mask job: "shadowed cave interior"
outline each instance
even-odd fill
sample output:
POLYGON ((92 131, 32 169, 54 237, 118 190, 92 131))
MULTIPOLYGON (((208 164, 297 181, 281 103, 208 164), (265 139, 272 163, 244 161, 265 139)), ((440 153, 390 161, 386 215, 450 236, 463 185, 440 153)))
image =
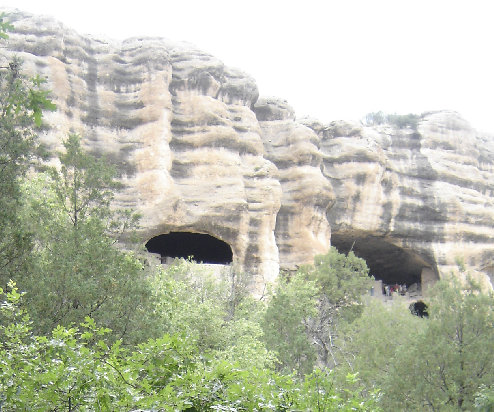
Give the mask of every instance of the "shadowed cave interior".
POLYGON ((412 314, 423 318, 423 317, 427 317, 429 316, 428 312, 428 308, 426 304, 422 301, 418 301, 409 305, 409 309, 412 314))
POLYGON ((373 236, 368 236, 358 237, 346 234, 333 234, 331 240, 331 244, 341 253, 347 254, 349 251, 353 251, 355 255, 365 260, 369 268, 369 274, 375 277, 376 280, 382 280, 384 284, 392 285, 393 284, 405 285, 409 287, 413 284, 419 284, 421 280, 422 269, 430 267, 428 263, 417 254, 392 244, 382 238, 373 236))
POLYGON ((165 263, 168 258, 182 258, 186 259, 190 257, 195 261, 199 263, 220 264, 228 264, 232 263, 233 254, 230 246, 225 242, 207 234, 194 233, 190 232, 171 232, 169 233, 156 236, 150 239, 145 246, 150 253, 160 254, 162 262, 165 263))

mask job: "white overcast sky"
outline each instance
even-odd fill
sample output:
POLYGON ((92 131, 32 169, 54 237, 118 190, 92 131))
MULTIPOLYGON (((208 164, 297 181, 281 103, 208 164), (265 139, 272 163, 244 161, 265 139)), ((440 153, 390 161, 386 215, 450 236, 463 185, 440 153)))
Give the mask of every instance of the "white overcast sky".
POLYGON ((389 112, 404 113, 443 109, 456 110, 478 130, 494 132, 494 1, 490 0, 251 0, 152 0, 116 1, 0 0, 0 5, 54 17, 83 34, 88 33, 118 39, 147 35, 187 41, 216 56, 228 65, 239 68, 253 76, 257 81, 261 95, 285 98, 295 109, 298 117, 309 115, 325 122, 338 119, 360 119, 368 112, 381 110, 389 112))

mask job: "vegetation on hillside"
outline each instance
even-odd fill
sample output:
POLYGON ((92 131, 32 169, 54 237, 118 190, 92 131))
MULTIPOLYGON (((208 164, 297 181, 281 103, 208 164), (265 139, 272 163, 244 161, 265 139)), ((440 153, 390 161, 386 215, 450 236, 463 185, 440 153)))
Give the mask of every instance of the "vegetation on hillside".
POLYGON ((345 346, 354 356, 353 368, 359 371, 362 381, 368 389, 379 387, 383 392, 381 404, 385 410, 430 411, 443 410, 474 410, 479 392, 483 387, 486 395, 488 391, 482 385, 492 385, 494 378, 494 296, 482 294, 477 286, 471 282, 466 286, 461 286, 453 279, 441 281, 436 285, 428 299, 428 318, 411 316, 406 304, 384 305, 378 302, 366 305, 362 316, 349 326, 345 336, 345 346))
MULTIPOLYGON (((43 110, 54 110, 55 107, 48 97, 48 92, 42 89, 44 81, 40 77, 29 78, 22 73, 22 65, 19 59, 0 62, 0 285, 5 286, 11 273, 22 273, 32 245, 32 240, 29 233, 24 230, 19 217, 22 201, 20 186, 21 180, 25 175, 31 160, 37 149, 36 140, 36 131, 41 125, 41 115, 43 110)), ((7 31, 13 28, 1 14, 0 19, 0 38, 7 38, 7 31)))
POLYGON ((417 130, 418 124, 421 119, 421 116, 416 114, 411 113, 407 114, 391 114, 380 111, 376 112, 371 112, 366 114, 362 122, 365 126, 373 126, 387 124, 392 126, 398 129, 404 129, 409 128, 413 130, 417 130))

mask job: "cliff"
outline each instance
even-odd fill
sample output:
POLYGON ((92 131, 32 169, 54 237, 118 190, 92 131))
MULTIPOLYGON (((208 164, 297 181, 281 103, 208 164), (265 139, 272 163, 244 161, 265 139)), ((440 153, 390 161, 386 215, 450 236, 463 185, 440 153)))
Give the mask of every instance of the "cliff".
MULTIPOLYGON (((344 251, 352 250, 366 259, 371 267, 379 268, 379 276, 391 284, 396 277, 409 284, 420 279, 421 270, 426 269, 424 275, 433 279, 450 273, 461 262, 471 269, 470 274, 482 281, 487 286, 494 281, 492 261, 494 249, 492 240, 494 215, 493 183, 494 137, 480 135, 455 112, 442 112, 426 113, 419 117, 416 127, 399 128, 388 124, 371 127, 340 121, 325 126, 314 122, 309 122, 320 138, 320 149, 323 154, 323 173, 335 190, 336 203, 326 213, 332 232, 332 243, 344 251)), ((423 279, 424 283, 432 279, 423 279)))
POLYGON ((135 209, 142 214, 140 234, 143 243, 169 232, 209 234, 230 246, 234 264, 252 275, 253 289, 259 291, 277 276, 280 268, 291 270, 328 250, 331 243, 344 252, 351 250, 368 259, 372 273, 388 282, 424 283, 448 273, 461 258, 485 284, 493 280, 493 177, 494 149, 492 137, 480 135, 456 113, 442 112, 423 114, 415 128, 384 125, 369 127, 338 120, 326 126, 311 120, 298 121, 289 105, 280 99, 259 98, 255 81, 243 72, 225 66, 221 61, 193 46, 157 38, 132 38, 122 42, 82 36, 52 19, 11 11, 10 16, 15 28, 1 53, 6 60, 14 53, 24 60, 24 70, 47 77, 58 111, 46 115, 47 129, 40 138, 55 152, 68 132, 79 132, 88 151, 105 155, 117 165, 123 188, 115 197, 115 206, 135 209))

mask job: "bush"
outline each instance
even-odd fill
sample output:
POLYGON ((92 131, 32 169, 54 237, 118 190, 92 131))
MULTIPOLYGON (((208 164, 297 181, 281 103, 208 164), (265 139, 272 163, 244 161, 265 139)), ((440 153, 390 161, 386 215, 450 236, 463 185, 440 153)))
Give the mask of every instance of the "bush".
POLYGON ((417 130, 418 123, 421 119, 420 115, 410 113, 405 115, 397 114, 387 114, 381 111, 373 112, 366 114, 362 122, 365 126, 374 126, 378 125, 387 124, 395 127, 401 129, 409 128, 413 130, 417 130))
POLYGON ((426 410, 449 411, 472 411, 476 405, 486 408, 492 401, 492 389, 487 388, 494 380, 494 296, 480 293, 475 285, 460 286, 454 279, 439 281, 431 292, 428 303, 429 318, 421 318, 411 315, 405 304, 389 305, 375 304, 367 307, 363 315, 354 325, 354 332, 347 335, 349 353, 353 352, 355 359, 353 364, 361 373, 362 378, 368 388, 375 386, 383 389, 382 406, 387 410, 422 411, 426 410))
POLYGON ((360 394, 361 388, 353 389, 358 382, 351 374, 345 388, 337 388, 331 373, 317 370, 300 380, 291 375, 281 375, 267 368, 258 368, 252 365, 241 368, 238 364, 218 358, 210 359, 201 355, 194 340, 184 336, 165 334, 161 338, 148 340, 131 351, 122 348, 120 340, 109 347, 104 337, 108 331, 97 327, 90 317, 78 328, 56 327, 48 338, 32 335, 30 320, 21 307, 21 296, 13 284, 12 291, 6 294, 0 308, 1 318, 10 320, 0 327, 2 342, 0 349, 0 408, 7 411, 20 410, 44 411, 51 410, 85 411, 90 410, 106 411, 139 409, 171 411, 179 410, 198 411, 213 410, 222 411, 253 410, 276 411, 301 410, 378 411, 375 394, 365 399, 360 394))
POLYGON ((315 256, 313 265, 302 266, 292 277, 282 277, 267 307, 263 324, 265 338, 268 348, 277 352, 283 371, 296 371, 300 376, 311 372, 317 360, 321 366, 333 368, 343 361, 337 344, 339 324, 343 321, 351 321, 359 317, 362 312, 361 296, 369 289, 371 280, 368 274, 369 270, 364 260, 356 257, 352 251, 347 255, 341 254, 333 246, 327 254, 315 256))

